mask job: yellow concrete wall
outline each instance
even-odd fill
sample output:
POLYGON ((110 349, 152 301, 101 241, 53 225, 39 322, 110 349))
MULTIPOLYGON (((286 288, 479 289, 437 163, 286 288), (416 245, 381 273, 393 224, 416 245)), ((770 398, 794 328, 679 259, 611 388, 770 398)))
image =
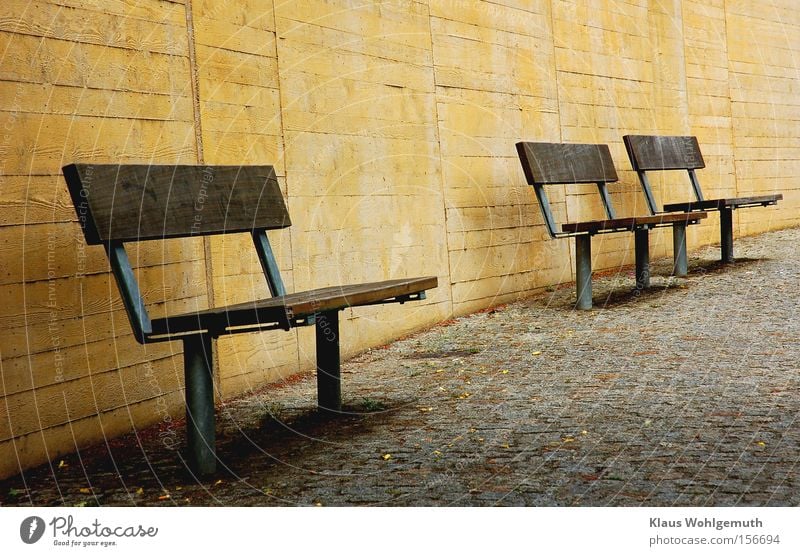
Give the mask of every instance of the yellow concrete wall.
MULTIPOLYGON (((542 287, 572 280, 572 245, 548 239, 532 190, 526 186, 513 144, 520 140, 609 143, 622 180, 611 189, 621 215, 646 210, 620 138, 627 133, 697 134, 708 166, 698 173, 708 197, 784 192, 780 207, 737 212, 737 234, 753 233, 798 224, 800 156, 800 18, 793 0, 389 0, 382 2, 335 0, 140 0, 8 0, 0 5, 0 426, 0 477, 133 428, 161 421, 171 442, 172 420, 184 412, 180 344, 140 346, 133 339, 102 249, 85 247, 59 168, 72 161, 108 161, 275 165, 295 225, 270 236, 289 292, 341 283, 436 274, 441 284, 424 303, 348 310, 343 313, 344 354, 351 354, 445 319, 530 294, 542 287)), ((131 255, 153 315, 246 300, 268 294, 248 237, 214 237, 132 246, 131 255)), ((311 329, 227 337, 217 341, 217 382, 223 400, 314 365, 311 329)), ((549 190, 557 218, 571 221, 598 216, 591 187, 554 187, 549 190)), ((595 242, 596 269, 630 263, 632 237, 620 233, 595 242)), ((687 180, 671 174, 653 179, 660 202, 687 194, 687 180)), ((717 241, 719 219, 713 214, 707 223, 690 228, 690 247, 717 241)), ((670 254, 669 232, 652 237, 655 255, 670 254)))
MULTIPOLYGON (((197 160, 185 10, 180 4, 152 1, 129 6, 125 2, 85 1, 36 2, 11 0, 0 5, 0 129, 0 320, 0 364, 2 368, 2 397, 0 403, 0 476, 73 450, 78 446, 130 430, 135 425, 169 420, 180 412, 182 374, 179 344, 141 346, 135 343, 101 247, 86 247, 61 176, 61 165, 74 161, 193 162, 197 160)), ((202 244, 194 240, 175 240, 164 246, 144 244, 128 253, 144 284, 143 295, 156 315, 207 303, 202 244)))
MULTIPOLYGON (((430 7, 430 26, 432 34, 436 85, 436 96, 446 208, 446 222, 454 311, 460 314, 507 301, 524 294, 537 284, 550 284, 569 279, 568 246, 567 242, 550 242, 531 188, 525 183, 514 144, 521 139, 560 140, 550 3, 546 1, 498 3, 485 1, 465 2, 433 1, 430 7)), ((564 217, 564 196, 554 192, 550 197, 557 217, 564 217)))

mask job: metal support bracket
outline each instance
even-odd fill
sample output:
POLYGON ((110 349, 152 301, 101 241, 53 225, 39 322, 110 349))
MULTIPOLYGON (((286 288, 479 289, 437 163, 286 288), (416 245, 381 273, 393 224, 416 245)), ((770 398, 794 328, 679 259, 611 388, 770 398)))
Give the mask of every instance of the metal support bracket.
POLYGON ((550 236, 553 238, 557 237, 558 233, 556 230, 556 225, 550 206, 548 198, 544 189, 544 186, 540 184, 536 184, 533 186, 535 191, 546 227, 550 236))
POLYGON ((257 229, 252 231, 252 237, 271 295, 275 297, 286 295, 285 288, 281 278, 279 268, 268 238, 264 229, 257 229))
POLYGON ((612 220, 616 218, 615 213, 606 184, 605 182, 597 182, 598 189, 604 209, 607 215, 608 219, 612 220))
POLYGON ((645 171, 637 171, 644 194, 649 211, 651 215, 655 215, 659 212, 657 208, 656 204, 651 187, 650 183, 645 171))
POLYGON ((148 341, 148 337, 152 332, 152 325, 126 252, 123 243, 119 241, 108 241, 104 246, 122 298, 123 304, 130 322, 135 338, 139 343, 144 344, 148 341))
POLYGON ((688 169, 688 172, 691 183, 696 199, 700 202, 704 201, 703 193, 702 192, 699 181, 694 170, 695 169, 688 169))

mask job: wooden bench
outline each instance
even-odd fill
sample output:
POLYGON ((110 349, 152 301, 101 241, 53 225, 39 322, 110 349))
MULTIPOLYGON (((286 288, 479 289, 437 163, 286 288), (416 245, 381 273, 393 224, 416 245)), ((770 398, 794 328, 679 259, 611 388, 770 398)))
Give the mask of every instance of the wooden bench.
POLYGON ((687 170, 695 200, 664 205, 664 212, 720 211, 721 260, 726 263, 734 260, 732 211, 739 208, 774 205, 783 198, 782 194, 759 196, 713 199, 708 200, 704 198, 695 170, 705 168, 705 163, 695 136, 673 136, 627 135, 623 137, 633 169, 637 172, 651 214, 660 214, 647 176, 646 171, 687 170))
POLYGON ((287 295, 266 231, 289 227, 291 223, 273 168, 269 166, 183 166, 72 164, 62 168, 87 244, 104 246, 136 339, 140 343, 182 340, 184 347, 188 458, 191 469, 199 475, 211 474, 216 470, 214 397, 212 375, 212 340, 222 335, 316 325, 318 406, 336 412, 341 409, 340 363, 338 311, 348 307, 425 299, 425 291, 437 287, 437 277, 412 278, 345 286, 329 287, 287 295), (272 298, 150 319, 123 244, 127 242, 230 233, 250 233, 272 298))
POLYGON ((650 284, 649 246, 649 229, 669 225, 673 226, 674 241, 683 244, 676 251, 676 257, 686 257, 685 238, 686 226, 706 217, 704 212, 650 215, 622 218, 617 217, 606 185, 619 180, 607 145, 542 143, 538 142, 519 142, 516 146, 527 181, 534 188, 548 233, 552 238, 575 237, 577 309, 592 309, 591 262, 591 237, 596 234, 627 231, 635 233, 636 279, 636 289, 648 288, 650 284), (550 184, 592 184, 596 186, 607 219, 575 223, 562 224, 561 231, 557 228, 544 187, 550 184))

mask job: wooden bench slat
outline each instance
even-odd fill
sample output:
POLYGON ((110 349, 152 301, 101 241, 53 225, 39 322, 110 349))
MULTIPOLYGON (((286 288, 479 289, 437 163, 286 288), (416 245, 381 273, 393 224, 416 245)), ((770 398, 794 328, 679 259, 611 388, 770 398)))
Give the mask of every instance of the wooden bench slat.
POLYGON ((696 136, 664 136, 642 135, 627 135, 623 138, 634 169, 638 171, 660 170, 693 169, 705 168, 705 164, 696 136))
POLYGON ((613 219, 611 220, 601 220, 562 224, 562 231, 570 233, 594 233, 602 231, 633 230, 645 226, 650 227, 671 224, 678 222, 682 222, 691 223, 707 217, 706 212, 692 212, 690 213, 674 213, 613 219))
POLYGON ((573 144, 534 142, 518 142, 516 146, 529 185, 543 184, 602 183, 617 182, 618 178, 608 146, 604 144, 573 144))
POLYGON ((276 324, 284 322, 288 319, 297 319, 328 311, 383 302, 401 296, 412 295, 437 287, 439 280, 435 277, 422 277, 407 279, 398 279, 378 282, 328 287, 243 303, 220 307, 152 320, 153 335, 182 333, 207 329, 218 329, 228 327, 276 324))
POLYGON ((133 241, 248 231, 261 228, 272 229, 289 227, 291 222, 272 166, 121 165, 117 164, 72 164, 62 168, 88 244, 99 244, 110 240, 133 241))
POLYGON ((736 208, 746 206, 754 206, 768 204, 774 204, 783 199, 783 194, 776 194, 772 195, 717 199, 691 202, 673 203, 664 205, 664 210, 669 212, 678 211, 686 212, 693 211, 697 211, 720 210, 726 208, 736 208))

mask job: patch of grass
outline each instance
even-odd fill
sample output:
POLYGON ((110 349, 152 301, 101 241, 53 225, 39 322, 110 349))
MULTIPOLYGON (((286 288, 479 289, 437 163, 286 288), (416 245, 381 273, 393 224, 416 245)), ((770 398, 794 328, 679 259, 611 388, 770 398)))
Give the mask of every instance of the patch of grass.
POLYGON ((387 409, 385 403, 384 405, 381 401, 366 397, 362 399, 361 405, 362 409, 367 412, 374 412, 383 411, 387 409))
POLYGON ((276 402, 268 402, 263 405, 263 409, 266 415, 275 419, 279 419, 285 408, 280 403, 276 402))

